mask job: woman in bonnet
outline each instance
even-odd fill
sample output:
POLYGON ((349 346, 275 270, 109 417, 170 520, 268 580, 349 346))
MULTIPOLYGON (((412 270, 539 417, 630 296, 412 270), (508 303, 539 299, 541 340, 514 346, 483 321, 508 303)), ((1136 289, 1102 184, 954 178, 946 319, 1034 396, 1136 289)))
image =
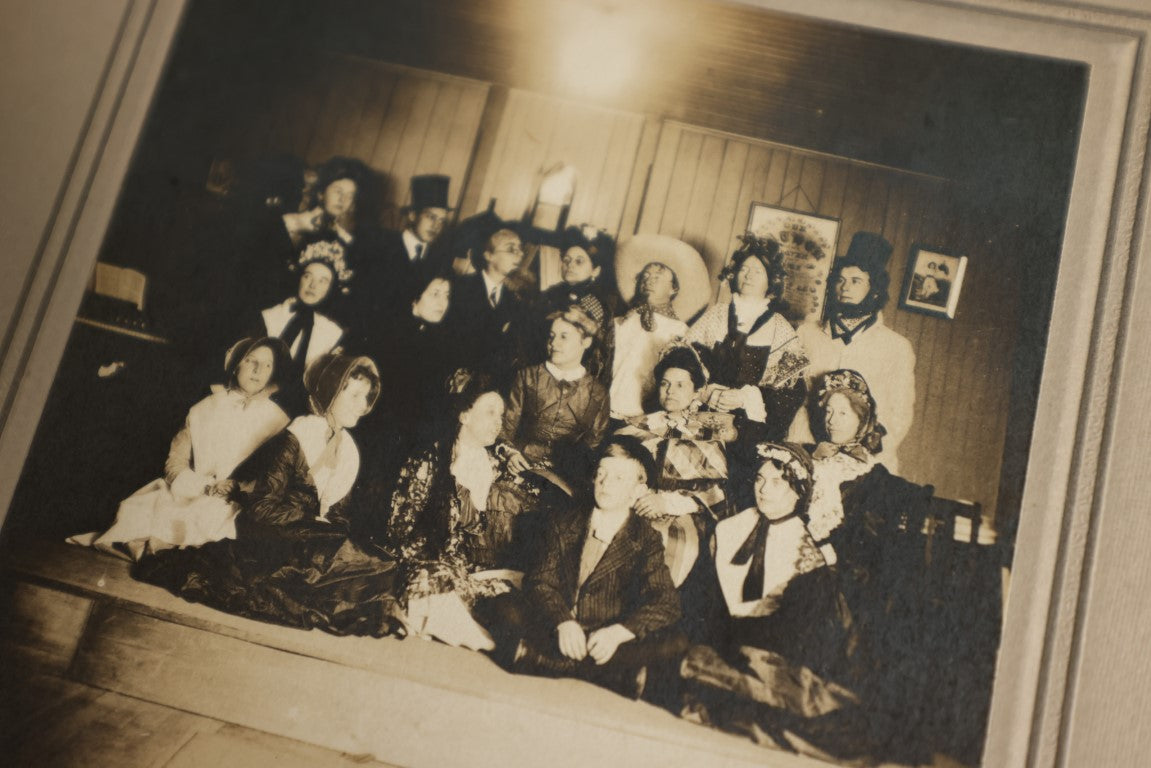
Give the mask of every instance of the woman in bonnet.
POLYGON ((240 509, 235 540, 215 542, 196 549, 169 550, 141 559, 132 575, 165 588, 186 599, 248 617, 305 628, 318 628, 334 633, 379 636, 404 632, 403 614, 395 597, 395 562, 376 547, 353 536, 344 511, 360 465, 358 449, 348 431, 372 408, 380 392, 377 368, 369 358, 328 353, 309 366, 304 379, 312 413, 293 420, 289 427, 264 445, 236 472, 234 497, 240 509))
POLYGON ((297 259, 290 269, 299 276, 294 294, 276 305, 262 309, 257 319, 250 320, 247 325, 264 335, 282 339, 289 349, 294 376, 284 378, 284 394, 281 398, 290 414, 297 415, 305 410, 306 396, 300 387, 303 371, 323 355, 337 350, 346 330, 328 315, 339 294, 346 293, 352 274, 345 261, 345 247, 338 238, 311 240, 301 248, 297 259))
POLYGON ((811 409, 815 416, 813 432, 817 441, 810 449, 814 462, 814 491, 808 514, 810 530, 829 564, 835 564, 838 558, 829 538, 844 523, 844 508, 841 487, 844 483, 866 475, 876 466, 885 430, 877 420, 876 406, 867 384, 858 372, 838 369, 819 378, 811 409))
POLYGON ((145 552, 170 547, 196 546, 214 540, 234 537, 236 509, 228 498, 235 485, 231 473, 262 444, 285 427, 290 420, 281 408, 269 399, 285 370, 289 353, 281 340, 275 338, 244 338, 231 347, 225 361, 225 384, 211 386, 212 393, 189 409, 185 424, 171 443, 163 477, 148 484, 121 503, 113 526, 102 534, 88 534, 70 539, 73 543, 88 544, 115 554, 127 554, 136 560, 145 552))

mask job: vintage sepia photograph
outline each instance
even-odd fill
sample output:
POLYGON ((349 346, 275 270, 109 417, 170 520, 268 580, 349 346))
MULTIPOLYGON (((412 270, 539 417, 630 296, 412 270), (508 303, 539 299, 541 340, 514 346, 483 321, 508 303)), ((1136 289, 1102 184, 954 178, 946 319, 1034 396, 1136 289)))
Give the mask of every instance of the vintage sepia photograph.
POLYGON ((926 312, 943 317, 954 318, 967 266, 967 257, 951 255, 921 246, 915 246, 910 259, 906 278, 904 282, 904 294, 901 299, 901 308, 926 312))
MULTIPOLYGON (((986 744, 1039 405, 1090 78, 1084 62, 864 27, 731 0, 250 0, 188 0, 70 329, 3 523, 0 646, 35 663, 3 675, 18 704, 65 734, 80 718, 108 728, 86 765, 247 765, 289 754, 287 765, 785 765, 988 767, 986 744)), ((50 765, 42 739, 6 735, 17 765, 50 765)))

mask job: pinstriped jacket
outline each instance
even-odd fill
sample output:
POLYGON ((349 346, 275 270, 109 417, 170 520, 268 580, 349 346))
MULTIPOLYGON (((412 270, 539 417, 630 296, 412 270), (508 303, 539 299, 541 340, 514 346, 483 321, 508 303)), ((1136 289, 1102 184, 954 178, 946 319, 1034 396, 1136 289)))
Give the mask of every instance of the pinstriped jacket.
POLYGON ((553 523, 547 532, 539 565, 527 576, 526 593, 534 609, 552 627, 575 618, 587 632, 619 622, 639 638, 671 626, 682 616, 679 598, 664 560, 662 539, 647 522, 632 514, 616 534, 582 587, 578 586, 580 560, 588 529, 590 509, 553 523))

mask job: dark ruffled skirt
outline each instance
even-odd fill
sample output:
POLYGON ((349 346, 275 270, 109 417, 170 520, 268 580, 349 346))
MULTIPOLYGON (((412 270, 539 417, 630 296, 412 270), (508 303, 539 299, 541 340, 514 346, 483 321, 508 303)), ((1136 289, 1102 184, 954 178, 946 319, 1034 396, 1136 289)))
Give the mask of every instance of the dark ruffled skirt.
POLYGON ((197 548, 169 549, 145 556, 134 567, 133 576, 139 580, 160 586, 185 599, 241 616, 304 629, 318 628, 336 635, 387 636, 404 634, 403 611, 396 596, 402 585, 397 562, 372 544, 359 545, 342 530, 315 524, 273 535, 216 541, 197 548))

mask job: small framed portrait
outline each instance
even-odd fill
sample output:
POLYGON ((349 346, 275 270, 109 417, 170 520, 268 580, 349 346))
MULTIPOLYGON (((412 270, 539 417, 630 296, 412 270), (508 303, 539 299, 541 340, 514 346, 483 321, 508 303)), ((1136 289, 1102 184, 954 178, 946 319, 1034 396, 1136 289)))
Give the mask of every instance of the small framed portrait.
POLYGON ((784 267, 787 274, 784 295, 788 308, 788 319, 795 324, 808 320, 819 320, 822 316, 828 276, 831 265, 835 257, 840 224, 838 219, 776 207, 760 202, 752 202, 746 231, 760 237, 771 236, 780 242, 784 256, 784 267))
POLYGON ((912 247, 900 303, 901 308, 950 319, 954 318, 962 287, 968 260, 966 256, 956 255, 939 249, 918 245, 912 247))

